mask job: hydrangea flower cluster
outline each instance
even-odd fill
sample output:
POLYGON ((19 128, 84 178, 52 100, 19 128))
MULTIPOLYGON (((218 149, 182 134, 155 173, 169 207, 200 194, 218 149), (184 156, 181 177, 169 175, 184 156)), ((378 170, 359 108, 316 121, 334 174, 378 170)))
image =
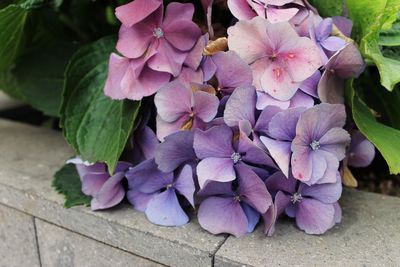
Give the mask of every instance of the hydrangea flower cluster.
MULTIPOLYGON (((165 226, 178 226, 188 223, 190 210, 195 209, 200 225, 212 234, 228 233, 238 237, 250 232, 263 220, 265 235, 272 235, 278 218, 284 214, 295 219, 297 226, 308 234, 322 234, 341 221, 341 210, 338 203, 342 190, 342 178, 349 165, 360 167, 368 165, 374 157, 374 148, 360 133, 346 126, 346 114, 343 97, 345 79, 358 76, 363 70, 364 62, 357 48, 350 38, 352 23, 344 17, 322 18, 306 0, 228 0, 227 4, 234 17, 225 37, 213 39, 211 32, 204 32, 210 25, 202 30, 192 19, 194 8, 193 4, 172 2, 165 6, 161 0, 136 0, 117 8, 116 15, 122 24, 116 48, 118 52, 110 56, 109 73, 103 93, 114 99, 140 100, 146 97, 151 105, 132 135, 131 150, 127 150, 114 175, 110 176, 102 163, 88 164, 78 159, 74 160, 82 180, 82 189, 85 194, 93 196, 92 210, 103 209, 119 204, 125 196, 135 209, 144 213, 152 223, 165 226), (127 188, 122 182, 127 179, 127 188)), ((202 1, 209 22, 212 1, 202 1)))

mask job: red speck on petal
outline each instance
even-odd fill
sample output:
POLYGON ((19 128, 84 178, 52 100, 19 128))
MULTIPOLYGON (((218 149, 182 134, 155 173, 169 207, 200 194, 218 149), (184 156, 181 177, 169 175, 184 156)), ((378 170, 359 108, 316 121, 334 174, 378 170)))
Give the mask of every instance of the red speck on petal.
POLYGON ((299 179, 303 179, 304 178, 303 174, 299 173, 298 175, 299 179))
POLYGON ((280 77, 282 74, 282 69, 278 68, 274 69, 273 70, 274 74, 277 78, 281 78, 280 77))

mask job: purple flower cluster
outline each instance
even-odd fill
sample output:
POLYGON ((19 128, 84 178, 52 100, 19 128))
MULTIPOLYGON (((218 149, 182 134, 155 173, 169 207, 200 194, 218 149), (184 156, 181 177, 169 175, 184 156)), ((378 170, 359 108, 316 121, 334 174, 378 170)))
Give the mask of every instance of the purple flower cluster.
POLYGON ((82 189, 85 194, 93 196, 92 209, 104 209, 119 203, 125 195, 121 180, 126 177, 128 184, 126 196, 135 209, 145 213, 152 223, 167 226, 178 226, 189 222, 188 209, 195 209, 201 227, 214 234, 229 233, 238 237, 253 230, 262 219, 266 235, 272 235, 278 218, 282 213, 294 218, 299 228, 310 234, 322 234, 341 220, 341 210, 338 203, 342 190, 342 171, 347 165, 362 166, 369 164, 374 156, 374 147, 357 131, 353 140, 345 129, 346 115, 343 99, 344 79, 357 76, 363 71, 364 63, 360 54, 350 38, 351 22, 342 17, 322 19, 306 1, 288 0, 228 0, 228 6, 238 21, 227 30, 227 51, 203 52, 212 42, 191 19, 195 10, 192 4, 169 3, 165 8, 161 0, 136 0, 116 9, 116 14, 122 24, 117 45, 118 54, 112 53, 109 64, 109 73, 104 92, 113 99, 126 99, 138 100, 154 94, 153 102, 156 110, 155 125, 148 123, 150 115, 145 114, 140 125, 135 129, 132 139, 133 148, 124 159, 132 164, 120 162, 113 176, 108 175, 104 164, 88 165, 80 161, 76 162, 82 181, 82 189))

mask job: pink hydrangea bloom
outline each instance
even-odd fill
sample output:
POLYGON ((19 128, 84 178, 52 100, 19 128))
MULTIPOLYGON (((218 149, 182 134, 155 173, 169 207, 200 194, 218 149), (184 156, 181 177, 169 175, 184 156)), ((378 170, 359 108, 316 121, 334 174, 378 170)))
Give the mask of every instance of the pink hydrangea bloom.
POLYGON ((262 90, 266 92, 274 98, 283 101, 287 101, 293 97, 301 84, 301 82, 312 76, 322 64, 318 46, 310 39, 306 37, 300 37, 288 22, 273 24, 260 17, 256 17, 249 21, 239 21, 235 26, 228 28, 228 40, 229 48, 239 54, 251 66, 253 73, 253 84, 258 90, 262 90))

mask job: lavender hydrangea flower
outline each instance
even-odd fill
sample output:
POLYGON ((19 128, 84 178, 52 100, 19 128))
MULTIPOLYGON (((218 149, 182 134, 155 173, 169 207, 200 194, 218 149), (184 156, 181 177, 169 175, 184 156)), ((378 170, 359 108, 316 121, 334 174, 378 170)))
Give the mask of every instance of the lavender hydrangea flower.
POLYGON ((271 23, 276 23, 286 21, 288 21, 295 16, 298 12, 300 8, 292 7, 282 7, 295 1, 293 0, 255 0, 251 1, 245 0, 228 0, 228 6, 233 15, 240 20, 249 20, 256 16, 259 16, 263 18, 267 18, 271 23))
POLYGON ((364 70, 365 66, 362 56, 357 48, 354 43, 348 43, 345 47, 338 51, 332 56, 324 67, 325 70, 318 85, 318 95, 323 103, 324 102, 334 104, 343 103, 344 101, 343 92, 344 94, 344 89, 345 79, 353 77, 354 78, 358 77, 364 70))
POLYGON ((234 51, 251 66, 253 73, 253 84, 258 90, 262 90, 266 92, 274 98, 282 101, 286 101, 293 97, 302 82, 314 74, 322 64, 318 48, 312 40, 306 37, 300 37, 288 22, 272 24, 260 17, 256 17, 249 21, 240 21, 228 29, 228 38, 229 48, 234 51))
POLYGON ((97 210, 106 209, 114 206, 120 203, 123 199, 125 195, 125 190, 122 184, 122 181, 125 176, 125 172, 132 164, 125 162, 118 162, 114 175, 110 176, 104 163, 97 163, 91 164, 87 162, 83 162, 79 157, 66 162, 75 164, 82 183, 82 191, 84 194, 92 197, 91 204, 91 210, 97 210))
POLYGON ((346 119, 345 106, 338 104, 329 104, 323 103, 303 112, 300 117, 296 127, 296 135, 292 142, 291 149, 293 153, 291 161, 293 177, 310 185, 317 183, 331 183, 336 181, 336 174, 339 166, 339 162, 345 158, 346 147, 350 141, 350 135, 343 128, 346 119))
POLYGON ((214 234, 229 233, 238 237, 243 235, 247 232, 252 232, 259 220, 261 214, 265 213, 272 202, 271 197, 263 181, 250 169, 242 165, 236 168, 238 175, 237 183, 228 182, 226 183, 212 182, 207 184, 203 190, 198 194, 205 199, 201 202, 198 213, 199 224, 208 231, 214 234))
POLYGON ((235 169, 242 165, 246 166, 250 164, 274 166, 274 164, 267 154, 253 143, 248 137, 242 135, 234 148, 232 143, 233 139, 233 132, 227 125, 222 125, 213 127, 206 131, 196 131, 194 137, 194 149, 197 156, 201 160, 197 167, 197 172, 200 189, 205 186, 207 181, 229 182, 236 179, 235 169))
POLYGON ((186 87, 177 81, 173 81, 161 88, 155 96, 154 101, 157 108, 158 115, 157 118, 157 135, 160 140, 162 140, 168 135, 182 129, 187 130, 199 128, 203 129, 206 123, 211 121, 216 115, 218 110, 219 102, 218 98, 214 95, 208 92, 201 90, 204 87, 194 85, 190 88, 186 87))
POLYGON ((271 118, 267 125, 265 133, 269 136, 261 136, 260 139, 267 149, 270 154, 286 177, 289 177, 289 170, 291 155, 291 146, 292 142, 296 135, 296 127, 301 114, 306 108, 291 108, 277 113, 273 116, 271 118))
MULTIPOLYGON (((189 51, 195 45, 201 34, 199 27, 191 20, 194 12, 194 6, 191 4, 183 4, 174 2, 167 5, 165 16, 163 16, 163 6, 159 7, 143 19, 134 24, 122 25, 119 35, 119 39, 117 45, 117 50, 126 57, 131 58, 139 58, 148 53, 153 54, 147 61, 148 68, 158 71, 167 72, 176 77, 180 72, 183 63, 189 51)), ((137 7, 138 10, 144 9, 148 4, 142 3, 142 5, 137 7)), ((123 14, 129 18, 120 15, 123 21, 129 19, 130 14, 123 14)))
MULTIPOLYGON (((274 194, 279 195, 280 200, 280 204, 288 203, 286 207, 284 207, 285 211, 288 216, 296 219, 297 226, 309 234, 323 234, 341 220, 341 212, 340 207, 337 202, 341 196, 342 190, 342 186, 339 173, 338 172, 335 183, 314 185, 310 186, 299 182, 292 177, 286 178, 282 173, 278 172, 270 176, 266 181, 267 188, 274 194)), ((279 210, 283 210, 283 206, 279 206, 279 210)), ((268 221, 268 225, 273 225, 274 224, 268 221)), ((276 217, 271 216, 272 219, 276 219, 276 217)))
POLYGON ((328 57, 325 52, 325 50, 333 52, 337 51, 341 49, 346 45, 346 41, 336 36, 331 36, 333 26, 333 22, 332 18, 326 18, 321 21, 315 28, 311 27, 310 33, 311 39, 315 41, 319 48, 324 63, 328 62, 328 57))
POLYGON ((189 165, 185 165, 180 171, 164 173, 158 169, 154 159, 150 159, 145 161, 129 170, 126 174, 129 185, 129 189, 127 193, 128 200, 136 209, 145 213, 148 220, 155 224, 166 226, 179 226, 187 223, 189 218, 183 210, 179 201, 177 195, 182 195, 194 208, 194 197, 195 187, 193 179, 192 169, 189 165))

